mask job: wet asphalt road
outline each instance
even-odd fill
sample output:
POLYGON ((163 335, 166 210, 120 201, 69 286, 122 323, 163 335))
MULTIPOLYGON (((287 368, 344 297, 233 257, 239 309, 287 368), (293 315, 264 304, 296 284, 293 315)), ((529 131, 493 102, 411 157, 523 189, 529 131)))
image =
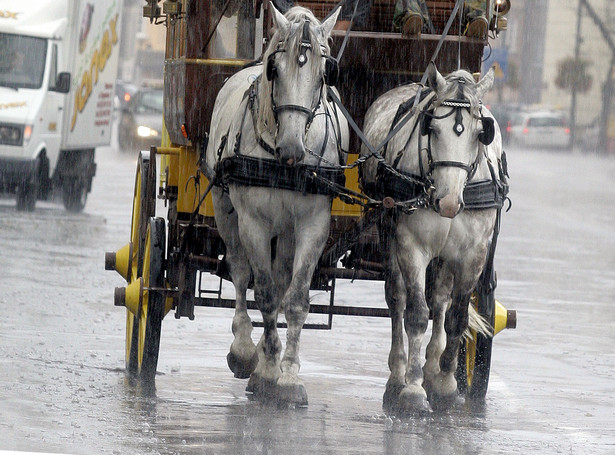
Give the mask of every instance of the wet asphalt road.
MULTIPOLYGON (((104 270, 103 254, 127 243, 136 158, 109 148, 97 150, 98 172, 84 214, 66 214, 60 204, 39 203, 34 213, 17 213, 12 199, 0 202, 0 449, 78 454, 314 454, 615 454, 615 235, 615 159, 574 153, 509 151, 513 207, 504 217, 496 261, 499 281, 497 297, 505 306, 518 312, 518 329, 501 332, 495 339, 489 392, 484 408, 401 420, 383 415, 381 401, 388 373, 389 321, 382 319, 337 317, 332 331, 304 331, 302 338, 302 375, 311 401, 307 409, 274 409, 248 400, 244 392, 246 381, 234 379, 226 365, 225 355, 232 339, 230 310, 196 308, 196 321, 168 317, 164 320, 155 397, 146 397, 124 379, 124 310, 113 306, 113 288, 124 284, 119 275, 104 270)), ((383 304, 382 283, 339 283, 337 293, 340 304, 383 304)))

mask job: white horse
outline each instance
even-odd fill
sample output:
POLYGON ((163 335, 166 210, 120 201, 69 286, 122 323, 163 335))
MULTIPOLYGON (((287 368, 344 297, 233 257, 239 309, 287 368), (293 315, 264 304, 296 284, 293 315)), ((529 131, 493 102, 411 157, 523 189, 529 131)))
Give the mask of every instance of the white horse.
POLYGON ((341 176, 342 151, 348 149, 348 125, 326 96, 327 85, 333 85, 337 69, 336 62, 330 55, 328 41, 337 18, 337 12, 322 23, 307 9, 296 6, 283 15, 272 6, 275 29, 268 48, 263 56, 263 64, 242 70, 230 78, 218 94, 213 112, 210 138, 206 154, 208 178, 220 178, 223 184, 212 189, 217 227, 226 247, 226 260, 236 291, 236 308, 232 326, 234 337, 227 360, 236 377, 250 377, 247 390, 257 397, 298 405, 308 404, 305 388, 298 376, 300 331, 309 311, 309 289, 312 276, 328 237, 332 196, 326 186, 319 186, 308 176, 314 172, 341 176), (262 314, 264 331, 257 347, 251 339, 252 325, 246 309, 246 291, 252 278, 256 305, 262 314), (282 347, 276 325, 279 311, 284 311, 288 326, 285 352, 280 361, 282 347))
MULTIPOLYGON (((469 299, 483 268, 496 217, 495 205, 503 203, 503 197, 491 204, 483 199, 478 210, 464 210, 464 190, 469 183, 482 181, 492 194, 505 176, 505 164, 501 164, 502 150, 501 134, 492 116, 479 101, 493 83, 493 70, 477 83, 467 71, 457 71, 445 78, 431 64, 428 69, 428 80, 432 90, 418 103, 419 110, 388 143, 385 156, 387 166, 378 166, 375 159, 367 160, 362 169, 362 186, 369 193, 380 187, 379 197, 392 196, 397 200, 409 200, 418 195, 428 201, 413 212, 398 209, 381 224, 381 237, 388 246, 385 280, 385 294, 392 320, 392 342, 389 358, 390 374, 383 399, 385 409, 400 413, 428 412, 432 406, 448 407, 458 399, 455 374, 460 343, 468 324, 469 299), (428 324, 430 309, 433 317, 433 332, 427 348, 425 365, 422 369, 419 350, 428 324), (408 341, 408 355, 404 349, 404 326, 408 341)), ((366 114, 364 130, 369 142, 375 145, 382 143, 389 132, 401 103, 411 104, 420 87, 413 84, 392 89, 375 101, 366 114)), ((479 319, 477 324, 482 333, 490 331, 479 319)), ((364 146, 361 154, 370 154, 364 146)))

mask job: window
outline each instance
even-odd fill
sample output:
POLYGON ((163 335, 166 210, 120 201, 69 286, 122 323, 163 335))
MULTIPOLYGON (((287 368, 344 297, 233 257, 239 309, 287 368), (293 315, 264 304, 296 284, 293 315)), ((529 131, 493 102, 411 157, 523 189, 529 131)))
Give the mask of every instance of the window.
POLYGON ((564 118, 560 116, 535 116, 530 118, 528 122, 528 126, 537 127, 564 127, 566 122, 564 118))
POLYGON ((136 110, 137 112, 142 113, 148 112, 161 113, 163 112, 163 90, 152 90, 150 91, 144 91, 140 93, 136 110))
POLYGON ((36 89, 41 87, 43 80, 47 50, 47 39, 4 33, 0 33, 0 85, 15 88, 15 89, 24 88, 36 89))

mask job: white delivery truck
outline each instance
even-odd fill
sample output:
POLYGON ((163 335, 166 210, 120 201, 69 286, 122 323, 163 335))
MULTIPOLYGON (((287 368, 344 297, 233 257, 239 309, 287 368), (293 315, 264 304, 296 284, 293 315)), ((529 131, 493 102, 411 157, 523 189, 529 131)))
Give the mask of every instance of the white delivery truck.
POLYGON ((0 0, 0 192, 16 194, 18 210, 34 210, 37 199, 47 199, 54 194, 60 194, 67 210, 77 212, 83 210, 95 173, 95 147, 110 144, 113 110, 114 87, 117 71, 120 41, 120 27, 122 0, 0 0))

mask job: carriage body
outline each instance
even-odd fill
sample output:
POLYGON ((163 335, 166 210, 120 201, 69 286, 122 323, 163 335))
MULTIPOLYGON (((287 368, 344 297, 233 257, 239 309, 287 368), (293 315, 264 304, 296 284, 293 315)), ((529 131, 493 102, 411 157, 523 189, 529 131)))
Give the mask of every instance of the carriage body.
MULTIPOLYGON (((257 18, 253 11, 239 10, 234 17, 238 31, 233 43, 238 50, 225 55, 208 38, 215 33, 217 17, 211 2, 193 2, 190 8, 183 7, 184 14, 175 20, 167 21, 167 40, 165 64, 165 125, 169 135, 166 145, 179 148, 175 155, 166 155, 160 170, 160 192, 167 197, 176 199, 178 220, 187 220, 196 207, 198 188, 188 183, 197 172, 199 158, 208 134, 215 97, 226 79, 258 57, 265 48, 271 24, 268 2, 263 2, 262 17, 257 18)), ((366 111, 377 97, 396 86, 419 81, 438 44, 441 34, 425 34, 415 37, 405 37, 393 30, 392 21, 396 0, 375 0, 368 21, 361 27, 350 32, 340 67, 340 78, 336 87, 345 106, 360 128, 366 111)), ((459 18, 453 24, 435 61, 443 73, 453 72, 459 65, 479 75, 486 40, 459 36, 459 18)), ((328 249, 337 244, 363 214, 362 206, 349 204, 336 197, 333 202, 331 232, 328 249)), ((382 279, 377 235, 373 231, 363 234, 361 250, 366 257, 353 264, 353 275, 365 278, 382 279)), ((454 0, 427 1, 431 18, 438 33, 442 32, 455 4, 454 0)), ((311 9, 319 19, 323 19, 339 1, 333 0, 298 1, 297 4, 311 9)), ((198 210, 205 224, 214 228, 211 235, 216 236, 213 205, 209 196, 198 210)), ((346 186, 360 193, 358 168, 346 170, 346 186)), ((330 267, 336 264, 324 264, 328 273, 314 280, 314 286, 325 289, 332 273, 344 274, 343 270, 332 271, 330 267)), ((337 56, 346 35, 345 31, 336 29, 333 33, 332 54, 337 56)), ((348 162, 358 159, 361 142, 356 134, 352 134, 348 162)), ((211 260, 210 267, 217 267, 216 260, 211 260)))
MULTIPOLYGON (((217 231, 210 194, 199 204, 208 184, 200 168, 206 146, 215 98, 226 79, 261 55, 271 27, 269 2, 259 2, 258 14, 243 1, 230 20, 237 33, 231 39, 231 50, 220 45, 218 33, 225 18, 215 11, 213 4, 222 2, 164 1, 161 9, 156 0, 148 0, 143 15, 164 23, 167 29, 164 74, 164 132, 162 146, 141 154, 137 171, 130 243, 115 253, 107 253, 106 267, 118 271, 127 281, 127 287, 116 289, 115 304, 127 307, 126 360, 128 372, 147 380, 153 380, 157 363, 161 320, 172 310, 175 316, 193 318, 195 306, 232 307, 234 302, 222 299, 220 292, 212 297, 196 292, 201 273, 212 273, 226 279, 230 278, 223 262, 224 245, 217 231), (155 217, 155 197, 164 199, 169 207, 165 220, 155 217), (157 154, 160 158, 160 170, 156 172, 157 154)), ((337 85, 342 101, 360 128, 367 108, 378 96, 399 85, 419 81, 440 39, 442 31, 455 5, 455 0, 426 1, 437 33, 408 38, 391 29, 395 0, 374 0, 370 18, 364 27, 350 32, 340 67, 340 77, 337 85)), ((331 328, 332 314, 378 316, 389 316, 385 308, 336 308, 333 299, 335 278, 383 280, 383 268, 378 236, 373 222, 366 221, 364 208, 335 198, 332 205, 330 237, 312 282, 312 288, 330 291, 331 305, 313 305, 311 311, 330 315, 328 323, 314 328, 331 328), (355 254, 340 268, 338 259, 351 249, 355 254)), ((460 66, 476 74, 480 73, 485 40, 460 36, 457 17, 435 63, 444 74, 460 66)), ((487 301, 479 302, 498 331, 514 324, 514 314, 495 302, 492 292, 487 301)), ((323 19, 338 2, 335 0, 297 1, 323 19)), ((358 168, 346 169, 346 187, 360 193, 358 168)), ((470 352, 471 370, 490 359, 478 359, 481 342, 463 348, 470 352)), ((336 30, 333 34, 332 55, 337 55, 346 36, 346 31, 336 30)), ((360 139, 352 133, 348 161, 353 162, 359 157, 360 139)), ((490 357, 490 342, 484 355, 490 357)))

